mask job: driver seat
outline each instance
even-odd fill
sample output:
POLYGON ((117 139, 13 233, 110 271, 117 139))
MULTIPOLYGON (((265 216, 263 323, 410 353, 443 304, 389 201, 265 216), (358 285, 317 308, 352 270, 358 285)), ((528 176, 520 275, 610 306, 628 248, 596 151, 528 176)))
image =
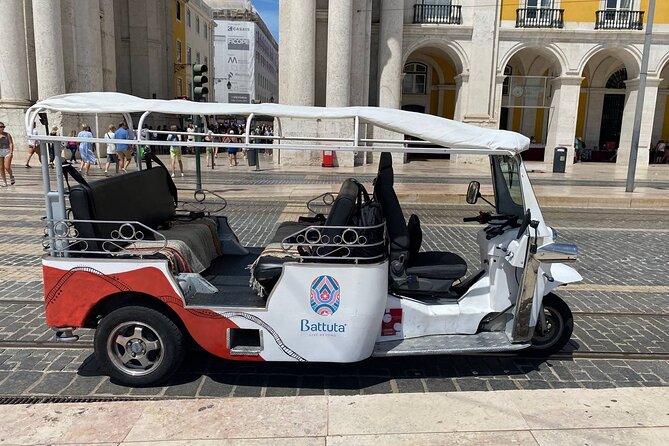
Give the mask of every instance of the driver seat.
POLYGON ((412 233, 410 234, 400 205, 394 189, 394 172, 392 166, 392 159, 389 152, 383 152, 380 158, 378 174, 374 186, 374 195, 382 207, 386 222, 386 226, 390 244, 390 262, 391 290, 413 294, 442 296, 448 292, 453 282, 465 276, 467 269, 467 265, 464 259, 455 253, 434 251, 426 252, 419 252, 422 233, 418 219, 412 219, 412 233))

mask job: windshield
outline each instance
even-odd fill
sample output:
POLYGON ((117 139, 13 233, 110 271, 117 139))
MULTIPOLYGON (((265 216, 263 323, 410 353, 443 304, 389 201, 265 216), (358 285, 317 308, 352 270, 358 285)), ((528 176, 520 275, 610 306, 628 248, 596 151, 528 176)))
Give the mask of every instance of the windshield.
POLYGON ((494 178, 496 204, 497 212, 501 214, 508 214, 522 216, 524 211, 521 185, 518 162, 515 157, 507 156, 493 156, 491 161, 493 170, 494 178))

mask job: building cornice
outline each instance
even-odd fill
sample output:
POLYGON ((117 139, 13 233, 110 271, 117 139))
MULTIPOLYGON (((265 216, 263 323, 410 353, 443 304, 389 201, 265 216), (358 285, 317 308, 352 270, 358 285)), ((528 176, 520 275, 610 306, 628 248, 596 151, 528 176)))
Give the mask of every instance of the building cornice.
MULTIPOLYGON (((575 43, 594 43, 599 44, 607 42, 612 42, 632 44, 643 44, 644 40, 644 33, 637 31, 597 30, 575 30, 553 29, 505 29, 501 28, 499 32, 500 41, 529 41, 575 43)), ((654 44, 669 43, 669 34, 665 33, 653 33, 652 40, 654 44)))

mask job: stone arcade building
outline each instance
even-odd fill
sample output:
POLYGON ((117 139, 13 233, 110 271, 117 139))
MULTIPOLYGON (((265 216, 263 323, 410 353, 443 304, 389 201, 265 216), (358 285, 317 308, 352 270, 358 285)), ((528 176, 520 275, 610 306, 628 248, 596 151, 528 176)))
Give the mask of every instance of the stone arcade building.
MULTIPOLYGON (((552 164, 552 148, 565 145, 573 153, 576 136, 584 140, 588 161, 616 161, 616 166, 627 166, 638 86, 648 0, 382 0, 280 0, 280 93, 283 103, 324 106, 370 105, 419 111, 488 127, 510 129, 536 138, 539 160, 545 147, 545 164, 552 164)), ((638 165, 648 164, 650 147, 661 138, 669 140, 669 2, 657 1, 638 159, 638 165)), ((364 159, 340 157, 340 165, 361 164, 364 159)), ((317 162, 315 158, 295 162, 317 162)))
MULTIPOLYGON (((36 101, 59 94, 90 91, 118 91, 146 98, 161 98, 168 99, 173 97, 173 63, 171 44, 173 2, 169 0, 2 0, 2 24, 0 32, 0 120, 8 124, 8 131, 14 135, 17 145, 16 163, 21 161, 25 146, 23 115, 26 109, 36 101)), ((51 125, 62 125, 64 132, 75 129, 79 126, 75 119, 62 123, 57 115, 51 118, 51 125)))

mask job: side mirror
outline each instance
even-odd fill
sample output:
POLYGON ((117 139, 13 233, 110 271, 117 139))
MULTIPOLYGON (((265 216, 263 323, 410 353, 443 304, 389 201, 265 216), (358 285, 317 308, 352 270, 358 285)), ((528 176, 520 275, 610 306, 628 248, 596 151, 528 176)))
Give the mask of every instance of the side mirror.
POLYGON ((475 204, 480 196, 480 183, 477 181, 471 181, 469 184, 466 197, 466 202, 469 204, 475 204))

